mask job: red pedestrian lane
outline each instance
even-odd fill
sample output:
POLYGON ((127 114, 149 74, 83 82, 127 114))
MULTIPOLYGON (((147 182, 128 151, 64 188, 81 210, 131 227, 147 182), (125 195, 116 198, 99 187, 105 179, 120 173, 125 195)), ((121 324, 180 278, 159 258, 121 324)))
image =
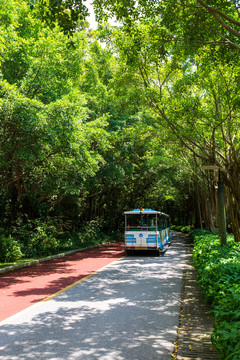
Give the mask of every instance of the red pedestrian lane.
POLYGON ((45 262, 25 268, 2 274, 0 277, 0 321, 4 320, 35 303, 40 301, 48 297, 70 285, 95 272, 114 261, 120 258, 124 255, 123 247, 123 243, 114 243, 77 253, 45 262))

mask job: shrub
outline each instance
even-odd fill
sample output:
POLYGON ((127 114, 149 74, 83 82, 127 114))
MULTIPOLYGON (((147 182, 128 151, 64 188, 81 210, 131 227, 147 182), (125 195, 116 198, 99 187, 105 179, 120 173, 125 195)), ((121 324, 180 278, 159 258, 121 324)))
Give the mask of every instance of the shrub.
POLYGON ((172 225, 171 228, 173 230, 185 233, 191 233, 192 229, 190 225, 186 226, 178 225, 172 225))
POLYGON ((37 255, 50 255, 57 249, 59 241, 55 238, 54 233, 56 233, 56 229, 44 223, 40 223, 31 234, 30 239, 31 248, 35 250, 37 255))
POLYGON ((219 351, 219 353, 222 353, 222 358, 225 360, 239 360, 240 358, 240 321, 224 321, 219 323, 217 327, 212 336, 212 340, 216 345, 216 346, 219 351))
POLYGON ((101 227, 100 222, 97 220, 92 220, 83 227, 81 231, 81 241, 85 243, 87 243, 94 244, 100 235, 100 231, 101 227))
POLYGON ((228 236, 227 246, 221 246, 219 236, 206 232, 204 234, 195 231, 193 232, 194 242, 194 248, 193 255, 194 263, 197 268, 199 277, 199 282, 204 292, 206 298, 210 304, 215 318, 215 329, 211 339, 215 343, 221 357, 225 360, 239 360, 240 356, 240 266, 240 244, 234 242, 233 236, 228 236))
POLYGON ((40 219, 34 220, 28 220, 25 224, 21 224, 21 226, 16 227, 13 231, 14 235, 18 238, 24 253, 26 257, 30 257, 42 255, 49 255, 53 253, 57 250, 59 244, 59 240, 57 239, 58 233, 56 226, 52 223, 47 222, 40 219))
POLYGON ((186 233, 191 233, 192 229, 190 225, 186 226, 184 226, 181 228, 181 232, 186 233))
POLYGON ((17 260, 21 258, 23 254, 22 253, 20 247, 20 245, 16 240, 15 241, 11 235, 8 236, 2 233, 0 233, 0 261, 3 262, 12 262, 17 260))

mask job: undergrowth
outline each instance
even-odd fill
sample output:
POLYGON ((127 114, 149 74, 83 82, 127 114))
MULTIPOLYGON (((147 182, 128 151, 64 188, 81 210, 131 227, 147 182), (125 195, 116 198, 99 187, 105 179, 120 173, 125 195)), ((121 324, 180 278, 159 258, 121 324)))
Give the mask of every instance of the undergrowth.
POLYGON ((221 246, 219 237, 207 231, 202 232, 198 230, 194 230, 192 234, 194 241, 193 260, 198 272, 199 282, 202 288, 206 298, 211 307, 214 318, 214 331, 212 335, 212 340, 216 347, 221 358, 225 360, 240 360, 240 243, 236 243, 232 235, 228 235, 227 246, 221 246))

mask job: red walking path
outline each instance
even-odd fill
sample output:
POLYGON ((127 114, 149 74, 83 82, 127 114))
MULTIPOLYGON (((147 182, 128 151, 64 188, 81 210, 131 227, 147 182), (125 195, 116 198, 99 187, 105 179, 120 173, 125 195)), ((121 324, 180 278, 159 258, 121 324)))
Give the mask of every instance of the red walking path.
POLYGON ((0 277, 0 321, 4 320, 13 315, 37 302, 44 300, 69 286, 84 279, 99 270, 103 267, 120 258, 124 255, 123 247, 123 243, 113 243, 107 245, 66 256, 41 263, 28 267, 2 274, 0 277))

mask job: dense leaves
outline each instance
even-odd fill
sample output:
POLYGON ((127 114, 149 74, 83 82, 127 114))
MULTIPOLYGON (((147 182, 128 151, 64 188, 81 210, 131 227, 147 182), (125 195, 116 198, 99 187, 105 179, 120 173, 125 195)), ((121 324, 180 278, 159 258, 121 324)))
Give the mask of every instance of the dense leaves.
MULTIPOLYGON (((62 6, 70 7, 70 2, 38 2, 30 3, 13 0, 8 3, 8 11, 1 2, 0 14, 2 19, 1 34, 0 122, 0 171, 1 225, 6 229, 1 243, 16 244, 10 239, 17 239, 25 256, 31 256, 52 253, 63 247, 63 242, 69 243, 63 235, 58 236, 56 229, 61 233, 69 231, 85 229, 85 234, 95 232, 94 227, 87 224, 99 224, 98 230, 113 231, 122 230, 123 220, 122 214, 125 209, 138 206, 156 207, 169 212, 176 197, 184 203, 186 199, 182 195, 181 179, 185 177, 186 171, 180 170, 174 161, 174 150, 169 149, 165 139, 168 131, 161 129, 161 137, 154 114, 147 107, 139 76, 127 71, 125 60, 117 57, 110 48, 102 47, 93 33, 75 28, 70 39, 58 17, 57 4, 62 12, 62 6), (59 226, 60 218, 64 226, 59 226)), ((11 244, 13 253, 20 255, 11 244)), ((81 230, 82 238, 87 237, 81 230)))
MULTIPOLYGON (((171 36, 176 37, 178 31, 184 31, 187 27, 186 22, 178 24, 177 28, 170 29, 168 20, 161 20, 170 13, 165 11, 169 2, 158 2, 163 7, 159 10, 163 17, 158 18, 154 9, 155 14, 141 17, 138 12, 138 21, 133 21, 130 27, 113 30, 107 33, 108 39, 112 41, 111 45, 119 55, 124 65, 124 70, 132 76, 137 86, 145 96, 145 104, 150 107, 154 115, 155 123, 164 130, 166 138, 174 138, 178 144, 177 148, 184 152, 187 161, 196 175, 194 181, 200 190, 204 187, 196 179, 202 175, 199 170, 207 165, 221 170, 223 180, 227 188, 227 195, 229 207, 229 216, 233 233, 236 241, 240 241, 239 182, 239 129, 238 125, 239 107, 239 98, 237 89, 239 80, 239 66, 238 57, 234 57, 235 49, 220 51, 218 46, 212 44, 208 46, 202 42, 195 50, 188 51, 187 46, 180 46, 174 41, 170 41, 171 36), (229 57, 230 52, 233 57, 229 57)), ((213 223, 212 215, 207 215, 207 211, 199 210, 199 217, 201 211, 206 214, 204 221, 209 224, 213 223)), ((207 178, 208 186, 214 188, 216 180, 212 181, 207 178)), ((171 13, 174 19, 178 19, 177 13, 171 13)), ((145 4, 141 3, 144 9, 143 14, 146 9, 145 4)), ((115 2, 111 2, 112 7, 116 6, 115 2)), ((186 5, 187 11, 190 9, 190 5, 186 5)), ((201 10, 206 9, 202 3, 201 10)), ((186 9, 181 4, 180 9, 186 9)), ((208 197, 212 196, 209 190, 208 197)), ((129 15, 132 20, 134 15, 129 15)), ((112 8, 113 12, 118 10, 112 8)), ((194 6, 197 12, 198 7, 194 6)))
POLYGON ((103 18, 107 13, 114 14, 123 22, 123 26, 118 28, 102 24, 98 32, 91 31, 80 21, 87 13, 83 1, 37 1, 33 2, 10 0, 7 7, 3 1, 0 6, 1 25, 0 57, 1 61, 0 86, 0 170, 1 224, 8 229, 7 236, 13 234, 13 229, 18 223, 19 229, 30 221, 40 220, 44 230, 47 217, 55 219, 60 217, 74 229, 78 229, 95 220, 103 230, 122 230, 122 212, 130 208, 141 206, 157 208, 171 214, 174 222, 199 226, 207 225, 212 231, 217 224, 216 209, 216 173, 204 173, 200 168, 205 165, 216 166, 222 170, 228 198, 227 218, 229 228, 234 232, 235 240, 240 240, 239 179, 239 66, 236 46, 222 44, 224 35, 237 45, 239 39, 216 16, 229 22, 237 32, 238 26, 236 15, 239 7, 229 3, 221 7, 209 2, 207 7, 203 1, 170 2, 166 1, 139 1, 137 7, 135 1, 94 1, 99 18, 103 18), (206 26, 212 30, 206 33, 206 26))
POLYGON ((50 27, 54 27, 57 22, 66 35, 71 35, 76 29, 78 23, 79 25, 79 20, 84 20, 89 14, 87 7, 83 4, 84 0, 37 0, 35 1, 29 1, 28 5, 29 5, 35 16, 41 16, 41 19, 47 23, 50 27))
POLYGON ((200 0, 174 1, 162 0, 143 0, 137 1, 133 0, 129 1, 123 0, 94 0, 93 2, 98 18, 103 19, 114 16, 124 24, 125 28, 129 31, 135 23, 149 19, 153 21, 157 20, 166 31, 167 37, 163 40, 172 42, 185 48, 189 53, 193 53, 199 46, 206 45, 235 48, 239 50, 240 29, 239 14, 239 1, 227 1, 223 3, 221 0, 210 0, 206 1, 200 0))
POLYGON ((201 233, 193 232, 194 242, 194 251, 193 255, 195 264, 198 270, 199 282, 203 289, 207 300, 210 302, 215 319, 215 329, 212 337, 222 359, 236 360, 239 359, 240 353, 239 345, 240 341, 239 333, 240 319, 240 249, 239 245, 234 242, 232 237, 228 237, 228 245, 223 247, 219 245, 219 237, 208 232, 203 235, 201 233))

